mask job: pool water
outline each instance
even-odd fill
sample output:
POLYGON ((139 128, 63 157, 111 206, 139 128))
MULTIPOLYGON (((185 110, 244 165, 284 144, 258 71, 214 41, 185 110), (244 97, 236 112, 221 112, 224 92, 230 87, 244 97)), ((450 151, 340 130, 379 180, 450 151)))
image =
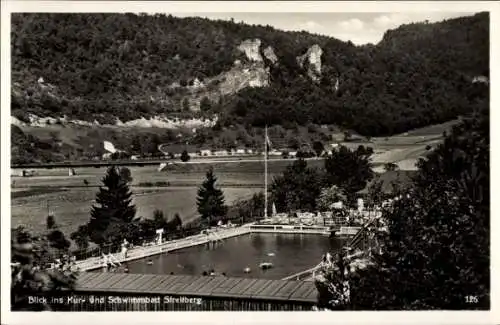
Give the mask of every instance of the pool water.
POLYGON ((123 272, 126 266, 130 273, 153 274, 200 275, 205 271, 209 273, 212 269, 217 274, 223 274, 232 277, 240 277, 274 279, 280 279, 290 275, 310 268, 318 264, 321 260, 322 255, 328 252, 334 253, 338 251, 343 243, 339 238, 328 238, 327 236, 310 234, 286 234, 253 233, 227 239, 214 245, 201 245, 129 262, 116 270, 116 272, 123 272), (273 263, 273 267, 263 271, 258 265, 265 262, 273 263), (252 271, 246 274, 244 269, 248 267, 252 271))

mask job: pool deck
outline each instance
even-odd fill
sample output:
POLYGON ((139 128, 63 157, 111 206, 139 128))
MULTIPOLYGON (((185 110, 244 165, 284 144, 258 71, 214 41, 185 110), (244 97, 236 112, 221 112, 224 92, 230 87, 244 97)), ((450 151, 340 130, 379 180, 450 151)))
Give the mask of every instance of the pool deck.
MULTIPOLYGON (((145 258, 156 255, 169 252, 176 250, 223 240, 229 238, 250 233, 279 233, 288 234, 292 233, 299 234, 319 234, 326 235, 327 227, 314 227, 283 225, 257 225, 253 223, 249 223, 238 227, 222 228, 212 232, 209 235, 203 234, 196 235, 155 245, 134 247, 129 250, 126 257, 121 253, 112 254, 114 263, 122 263, 145 258)), ((84 260, 76 261, 76 267, 81 271, 88 271, 98 269, 103 267, 103 261, 102 257, 94 257, 84 260)))
MULTIPOLYGON (((225 239, 249 233, 251 232, 250 228, 246 225, 245 226, 223 229, 221 229, 208 235, 202 234, 192 236, 155 245, 134 247, 128 251, 126 257, 121 253, 112 254, 114 263, 123 263, 165 253, 176 250, 214 242, 225 239)), ((84 260, 76 261, 76 266, 81 271, 88 271, 97 269, 103 267, 103 261, 102 257, 94 257, 84 260)))

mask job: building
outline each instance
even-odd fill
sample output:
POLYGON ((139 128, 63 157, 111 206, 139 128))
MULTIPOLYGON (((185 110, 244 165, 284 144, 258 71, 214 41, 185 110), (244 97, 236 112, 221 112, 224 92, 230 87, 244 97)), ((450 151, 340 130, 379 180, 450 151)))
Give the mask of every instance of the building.
POLYGON ((175 158, 180 158, 182 152, 186 150, 190 156, 196 156, 198 151, 196 147, 191 145, 185 144, 171 144, 169 145, 161 146, 161 152, 167 156, 172 156, 175 158))
POLYGON ((203 149, 201 150, 200 151, 200 156, 211 156, 212 154, 212 150, 210 149, 203 149))
POLYGON ((228 156, 229 154, 230 153, 226 150, 216 150, 214 153, 215 156, 228 156))
POLYGON ((246 153, 246 152, 245 148, 237 148, 234 152, 234 154, 239 155, 245 155, 246 153))

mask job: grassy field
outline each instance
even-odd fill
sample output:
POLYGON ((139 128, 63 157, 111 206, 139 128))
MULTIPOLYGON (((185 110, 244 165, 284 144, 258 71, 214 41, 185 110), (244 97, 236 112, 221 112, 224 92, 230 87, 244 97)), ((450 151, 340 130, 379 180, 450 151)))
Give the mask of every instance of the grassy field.
MULTIPOLYGON (((422 157, 432 148, 434 148, 443 141, 443 132, 449 132, 453 125, 457 124, 460 120, 454 120, 443 124, 439 124, 417 129, 401 134, 388 137, 379 137, 370 139, 370 141, 358 142, 346 142, 341 144, 354 148, 360 145, 369 146, 374 149, 374 154, 372 157, 372 162, 378 165, 382 165, 389 162, 395 163, 403 170, 416 170, 415 163, 422 157)), ((374 170, 380 172, 383 168, 380 166, 374 170)))
MULTIPOLYGON (((77 175, 69 177, 66 169, 38 169, 35 177, 11 177, 12 189, 12 197, 11 201, 12 213, 11 226, 15 227, 22 224, 36 232, 43 231, 48 210, 47 205, 55 215, 57 221, 64 232, 69 233, 88 220, 91 207, 102 178, 105 174, 106 168, 76 168, 77 175), (84 180, 88 181, 88 186, 84 186, 84 180)), ((174 165, 166 171, 158 172, 156 167, 150 166, 130 168, 133 176, 132 188, 138 216, 150 218, 156 208, 163 210, 167 216, 172 217, 175 213, 179 213, 184 221, 190 221, 197 216, 196 197, 197 189, 204 179, 206 171, 211 166, 207 164, 198 165, 174 165), (162 181, 171 183, 169 187, 153 188, 137 187, 139 183, 150 182, 154 183, 162 181)), ((255 193, 262 191, 264 186, 263 162, 254 162, 228 163, 219 163, 212 165, 218 179, 218 183, 224 191, 227 205, 237 200, 248 198, 255 193)), ((281 160, 269 163, 269 172, 270 178, 282 172, 291 161, 281 160)), ((323 161, 310 161, 310 166, 321 166, 323 161)))
MULTIPOLYGON (((57 222, 64 233, 68 234, 75 230, 80 225, 85 223, 89 220, 90 210, 95 198, 96 188, 75 188, 62 192, 55 192, 23 197, 12 198, 11 212, 12 214, 11 227, 22 225, 36 232, 44 231, 47 212, 47 205, 54 214, 57 222)), ((197 187, 192 187, 147 188, 132 188, 134 195, 134 203, 137 207, 137 216, 151 218, 155 209, 161 209, 170 218, 178 212, 184 221, 189 221, 195 218, 197 214, 196 199, 197 187)), ((227 205, 239 199, 247 198, 263 189, 242 187, 243 188, 223 188, 227 205)))
MULTIPOLYGON (((162 172, 158 172, 157 166, 130 167, 133 179, 132 185, 137 185, 146 182, 158 182, 163 181, 170 182, 171 185, 185 186, 190 185, 195 186, 199 186, 203 180, 208 169, 212 167, 218 179, 221 186, 264 184, 264 163, 260 161, 227 163, 172 165, 162 172)), ((105 173, 106 168, 97 168, 87 167, 83 168, 75 168, 76 175, 68 177, 68 169, 63 168, 45 169, 35 169, 36 177, 11 177, 11 183, 13 188, 39 187, 47 187, 84 186, 84 180, 87 180, 89 186, 97 186, 101 184, 101 180, 105 173)), ((275 160, 268 163, 268 172, 271 177, 284 171, 287 166, 293 162, 290 160, 275 160)), ((307 161, 309 166, 318 167, 324 166, 322 160, 307 161)))

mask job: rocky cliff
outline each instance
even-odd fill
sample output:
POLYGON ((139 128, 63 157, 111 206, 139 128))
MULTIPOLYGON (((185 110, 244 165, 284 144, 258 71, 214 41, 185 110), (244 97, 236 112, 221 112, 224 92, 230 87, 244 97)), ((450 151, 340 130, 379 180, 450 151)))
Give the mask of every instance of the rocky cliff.
POLYGON ((263 61, 262 57, 260 53, 260 47, 261 43, 262 43, 260 39, 250 39, 243 41, 238 47, 239 50, 245 53, 247 59, 251 61, 257 62, 261 62, 263 61))
POLYGON ((323 51, 319 45, 315 44, 309 48, 306 53, 302 55, 297 57, 297 61, 300 67, 307 69, 307 73, 310 78, 315 81, 319 81, 321 77, 322 69, 321 71, 322 65, 321 58, 323 51))
POLYGON ((270 64, 277 65, 278 63, 278 58, 275 53, 273 48, 270 45, 263 50, 264 57, 270 61, 272 63, 270 64))

